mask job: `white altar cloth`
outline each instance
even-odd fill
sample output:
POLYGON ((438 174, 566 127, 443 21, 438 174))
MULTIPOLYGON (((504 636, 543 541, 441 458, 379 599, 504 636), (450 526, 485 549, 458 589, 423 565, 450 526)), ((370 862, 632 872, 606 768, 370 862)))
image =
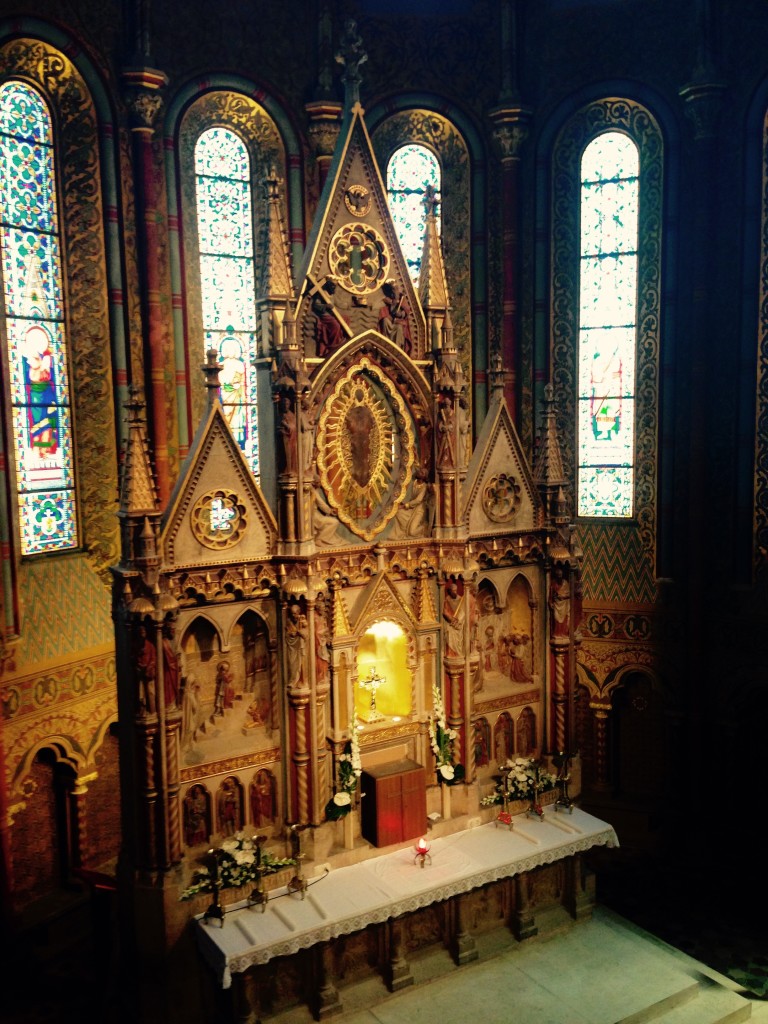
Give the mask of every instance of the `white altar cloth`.
POLYGON ((360 930, 493 882, 585 851, 595 846, 619 846, 613 827, 575 807, 571 813, 556 812, 553 805, 546 807, 543 820, 516 815, 512 831, 494 822, 436 839, 426 836, 431 860, 423 869, 415 861, 415 845, 310 879, 304 898, 283 888, 271 891, 265 911, 244 901, 227 908, 223 927, 214 920, 206 922, 200 914, 196 920, 197 939, 202 954, 224 989, 231 986, 232 974, 331 939, 360 930))

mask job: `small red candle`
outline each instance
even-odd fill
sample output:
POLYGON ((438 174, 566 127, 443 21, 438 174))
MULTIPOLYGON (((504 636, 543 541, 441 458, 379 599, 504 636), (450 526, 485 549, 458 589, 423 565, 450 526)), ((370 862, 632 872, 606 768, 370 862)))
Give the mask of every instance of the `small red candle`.
POLYGON ((415 852, 414 863, 419 862, 420 867, 424 867, 427 860, 431 860, 428 852, 429 850, 429 846, 423 837, 418 840, 416 847, 414 848, 415 852))

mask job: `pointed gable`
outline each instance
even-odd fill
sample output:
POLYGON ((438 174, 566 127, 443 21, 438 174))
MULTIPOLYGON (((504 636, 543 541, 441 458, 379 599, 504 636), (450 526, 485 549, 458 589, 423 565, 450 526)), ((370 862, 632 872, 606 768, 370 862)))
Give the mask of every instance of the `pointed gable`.
POLYGON ((542 510, 541 501, 519 439, 505 402, 497 393, 491 404, 469 465, 464 490, 464 518, 471 536, 491 535, 538 528, 542 522, 542 510))
POLYGON ((366 590, 354 613, 350 617, 353 621, 352 629, 356 632, 367 626, 372 620, 389 619, 399 623, 411 630, 417 625, 413 610, 406 599, 399 591, 390 577, 384 574, 378 574, 366 590))
POLYGON ((402 308, 406 310, 413 358, 423 358, 427 349, 425 318, 402 253, 389 209, 386 192, 373 152, 360 105, 355 103, 345 123, 342 142, 338 147, 325 186, 298 280, 297 335, 303 342, 306 358, 317 356, 316 321, 313 300, 318 294, 334 308, 328 315, 335 317, 344 340, 378 327, 379 312, 384 304, 383 285, 392 282, 397 293, 402 296, 402 308), (333 281, 333 289, 325 288, 329 281, 333 281))
POLYGON ((265 559, 274 553, 277 536, 276 522, 228 425, 221 403, 215 399, 186 459, 162 523, 161 548, 164 569, 265 559))

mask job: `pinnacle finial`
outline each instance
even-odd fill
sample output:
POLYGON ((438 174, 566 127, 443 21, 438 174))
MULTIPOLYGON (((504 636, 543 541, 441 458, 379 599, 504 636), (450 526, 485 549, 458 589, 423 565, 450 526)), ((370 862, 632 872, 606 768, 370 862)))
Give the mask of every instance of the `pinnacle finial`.
POLYGON ((344 72, 342 77, 345 87, 345 106, 350 110, 355 104, 360 102, 360 86, 362 79, 360 72, 360 66, 367 61, 368 56, 362 47, 362 40, 357 31, 357 24, 355 18, 348 18, 345 22, 340 41, 339 49, 335 56, 336 61, 344 66, 344 72))

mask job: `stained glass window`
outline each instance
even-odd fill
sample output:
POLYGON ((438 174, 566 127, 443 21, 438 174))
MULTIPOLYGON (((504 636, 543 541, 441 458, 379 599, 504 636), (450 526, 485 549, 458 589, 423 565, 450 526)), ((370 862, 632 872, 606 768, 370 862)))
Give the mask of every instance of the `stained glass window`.
POLYGON ((638 219, 639 156, 636 144, 627 135, 615 131, 601 134, 586 147, 581 162, 580 324, 578 366, 578 512, 579 516, 627 518, 633 515, 635 414, 635 366, 637 323, 638 219))
POLYGON ((72 446, 70 392, 62 283, 61 250, 57 204, 52 125, 50 114, 42 96, 28 84, 11 80, 0 87, 0 243, 13 439, 12 443, 18 510, 21 555, 32 555, 77 547, 77 515, 72 446))
POLYGON ((421 144, 408 144, 398 149, 389 160, 387 172, 387 189, 391 213, 397 235, 413 281, 417 283, 420 274, 426 215, 424 200, 426 186, 432 186, 438 201, 438 232, 440 228, 439 206, 441 182, 441 169, 437 158, 431 150, 421 144))
POLYGON ((249 155, 242 139, 228 128, 216 127, 201 133, 195 148, 196 199, 204 339, 204 351, 214 349, 223 368, 220 375, 222 403, 230 426, 256 477, 259 473, 256 392, 256 374, 254 365, 256 317, 252 193, 249 155))

